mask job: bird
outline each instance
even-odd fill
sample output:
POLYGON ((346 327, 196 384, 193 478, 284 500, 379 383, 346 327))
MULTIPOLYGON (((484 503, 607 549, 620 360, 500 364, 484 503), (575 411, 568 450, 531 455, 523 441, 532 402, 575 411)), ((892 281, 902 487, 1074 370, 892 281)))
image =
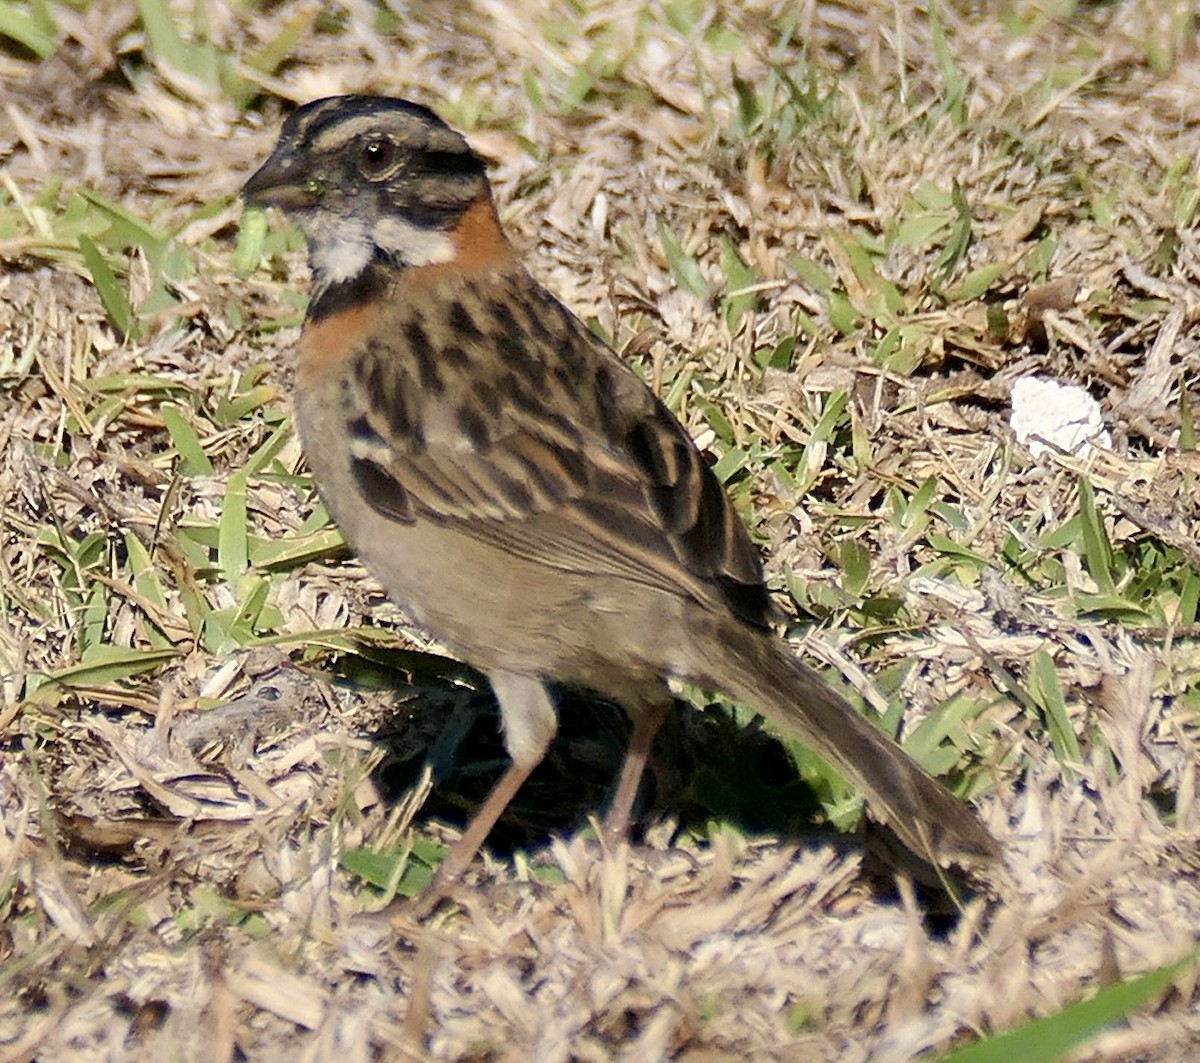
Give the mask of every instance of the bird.
POLYGON ((350 547, 412 622, 488 678, 499 708, 509 765, 441 863, 430 890, 446 892, 459 883, 507 805, 545 755, 558 725, 553 692, 559 684, 587 689, 620 703, 633 722, 629 744, 601 830, 610 842, 624 838, 653 740, 673 704, 672 680, 723 693, 761 712, 780 733, 800 740, 843 773, 913 854, 936 865, 985 868, 1001 860, 1000 846, 978 817, 797 656, 777 631, 760 555, 722 485, 683 426, 637 374, 524 267, 502 229, 484 162, 461 135, 424 105, 385 96, 343 95, 310 101, 284 118, 276 147, 241 190, 247 205, 279 208, 306 238, 312 289, 299 344, 294 387, 294 421, 317 489, 350 547))

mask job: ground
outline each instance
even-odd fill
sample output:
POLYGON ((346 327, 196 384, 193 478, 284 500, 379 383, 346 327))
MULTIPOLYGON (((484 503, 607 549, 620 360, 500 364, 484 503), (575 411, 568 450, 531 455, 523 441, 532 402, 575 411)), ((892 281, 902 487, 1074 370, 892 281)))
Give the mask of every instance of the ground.
POLYGON ((108 3, 0 4, 0 449, 0 1059, 828 1059, 993 1058, 1188 1059, 1200 1052, 1196 982, 1200 550, 1195 396, 1200 380, 1200 121, 1196 13, 1191 2, 825 3, 566 3, 108 3), (507 230, 532 271, 642 372, 710 455, 762 548, 789 639, 978 811, 1005 849, 1006 868, 951 882, 914 882, 838 777, 737 708, 690 690, 658 748, 632 845, 605 852, 587 826, 607 795, 626 733, 619 710, 566 691, 561 742, 506 818, 455 904, 420 922, 408 902, 504 761, 485 687, 405 622, 346 551, 315 496, 290 423, 289 382, 307 284, 302 244, 278 217, 241 226, 237 194, 294 104, 340 91, 396 94, 433 106, 486 156, 507 230), (1084 387, 1110 436, 1088 451, 1033 454, 1009 427, 1013 382, 1029 375, 1084 387), (1039 1016, 1051 1021, 1008 1043, 999 1035, 1039 1016))

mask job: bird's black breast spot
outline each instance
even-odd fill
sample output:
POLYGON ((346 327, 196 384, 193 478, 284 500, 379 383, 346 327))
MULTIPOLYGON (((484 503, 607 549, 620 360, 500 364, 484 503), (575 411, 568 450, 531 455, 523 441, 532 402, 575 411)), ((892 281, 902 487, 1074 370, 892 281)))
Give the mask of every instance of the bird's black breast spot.
POLYGON ((411 502, 407 493, 397 480, 370 458, 352 458, 351 471, 361 497, 380 515, 403 524, 410 525, 415 522, 411 502))
POLYGON ((311 326, 319 324, 330 316, 375 303, 385 296, 389 281, 386 267, 377 262, 371 262, 353 278, 324 286, 316 293, 308 309, 306 323, 311 326))
POLYGON ((411 359, 417 370, 418 381, 422 389, 432 394, 437 395, 442 393, 444 386, 437 362, 437 353, 434 349, 429 334, 419 321, 412 321, 405 324, 402 331, 406 344, 405 352, 411 359))
POLYGON ((475 342, 483 338, 484 334, 474 317, 461 300, 454 300, 449 306, 448 321, 450 326, 460 340, 467 342, 475 342))

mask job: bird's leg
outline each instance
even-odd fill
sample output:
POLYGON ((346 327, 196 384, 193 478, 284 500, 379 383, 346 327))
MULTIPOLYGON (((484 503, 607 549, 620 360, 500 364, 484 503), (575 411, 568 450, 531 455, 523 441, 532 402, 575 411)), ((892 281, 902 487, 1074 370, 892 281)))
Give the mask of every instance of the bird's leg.
POLYGON ((628 749, 622 767, 616 791, 605 818, 603 827, 605 840, 612 845, 624 840, 627 833, 631 812, 654 740, 673 705, 673 699, 665 692, 660 698, 640 704, 632 713, 633 729, 628 749))
POLYGON ((421 899, 420 913, 429 913, 446 896, 467 869, 497 821, 536 766, 542 761, 557 728, 557 718, 553 703, 539 678, 495 671, 488 675, 500 708, 506 744, 512 763, 472 818, 463 834, 453 845, 421 899))
POLYGON ((471 819, 463 834, 451 847, 426 892, 431 899, 443 897, 457 882, 469 866, 493 827, 538 762, 528 763, 512 763, 471 819))

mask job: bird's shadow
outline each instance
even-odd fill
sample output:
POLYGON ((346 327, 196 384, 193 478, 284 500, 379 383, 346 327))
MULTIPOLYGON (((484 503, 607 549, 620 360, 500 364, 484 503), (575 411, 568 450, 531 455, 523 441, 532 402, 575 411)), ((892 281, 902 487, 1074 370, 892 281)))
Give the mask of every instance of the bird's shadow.
MULTIPOLYGON (((351 662, 344 659, 338 673, 343 680, 389 686, 396 695, 397 710, 374 737, 385 751, 372 779, 386 800, 398 800, 417 782, 427 761, 432 768, 435 786, 420 815, 462 827, 508 766, 498 709, 485 676, 457 662, 430 654, 371 650, 368 657, 351 662)), ((799 775, 783 744, 755 722, 740 724, 720 706, 699 710, 679 700, 656 740, 634 811, 631 840, 638 841, 643 827, 670 814, 681 830, 703 832, 710 823, 726 823, 749 835, 812 835, 821 804, 799 775)), ((554 835, 570 834, 587 826, 589 814, 602 815, 610 800, 631 734, 630 721, 618 703, 579 688, 555 687, 560 726, 548 754, 516 796, 489 837, 488 848, 501 857, 542 846, 554 835)))
MULTIPOLYGON (((672 818, 678 831, 706 834, 714 824, 729 824, 748 837, 768 836, 799 843, 830 841, 845 848, 861 844, 861 836, 847 836, 822 823, 822 802, 800 775, 785 745, 754 720, 742 723, 719 705, 700 710, 679 699, 657 738, 634 810, 630 838, 637 845, 647 827, 672 818)), ((396 711, 373 737, 385 751, 372 776, 385 801, 398 802, 418 782, 427 763, 432 767, 433 787, 417 818, 421 822, 436 820, 463 828, 509 764, 497 706, 485 676, 448 658, 413 651, 371 649, 361 658, 342 658, 341 679, 390 688, 396 699, 396 711)), ((554 689, 560 727, 547 755, 509 805, 488 838, 487 847, 500 858, 544 847, 551 839, 588 828, 590 815, 602 816, 612 796, 632 727, 620 705, 586 690, 566 687, 554 689)), ((864 862, 865 878, 879 895, 895 895, 895 875, 888 859, 880 861, 874 846, 864 862)), ((933 928, 944 928, 945 912, 954 910, 935 876, 926 876, 926 913, 933 928)))

